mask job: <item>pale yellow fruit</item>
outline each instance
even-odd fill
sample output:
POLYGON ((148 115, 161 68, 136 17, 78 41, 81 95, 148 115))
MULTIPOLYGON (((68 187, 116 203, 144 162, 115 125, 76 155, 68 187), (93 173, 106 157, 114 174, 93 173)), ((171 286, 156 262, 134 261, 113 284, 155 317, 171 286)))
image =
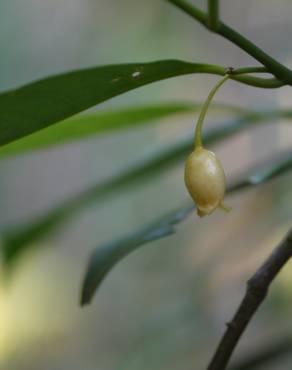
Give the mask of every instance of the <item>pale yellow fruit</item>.
POLYGON ((189 156, 185 165, 185 184, 194 202, 196 203, 198 215, 203 216, 210 214, 218 207, 223 207, 223 200, 225 192, 226 184, 224 171, 220 162, 213 152, 211 152, 201 147, 194 150, 189 156))

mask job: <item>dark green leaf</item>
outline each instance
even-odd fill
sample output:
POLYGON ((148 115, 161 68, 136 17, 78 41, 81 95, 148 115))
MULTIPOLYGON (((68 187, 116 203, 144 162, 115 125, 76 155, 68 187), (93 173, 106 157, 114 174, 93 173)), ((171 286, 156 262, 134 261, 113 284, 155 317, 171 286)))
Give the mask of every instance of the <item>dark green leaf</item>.
MULTIPOLYGON (((0 146, 29 135, 105 101, 126 92, 151 83, 177 76, 198 73, 206 73, 220 75, 224 75, 226 71, 224 67, 214 65, 191 63, 175 60, 167 60, 148 63, 138 63, 103 66, 75 71, 46 78, 13 90, 0 94, 0 146)), ((241 82, 261 87, 276 87, 273 80, 246 75, 231 76, 232 78, 241 82)))
POLYGON ((113 267, 117 263, 128 254, 145 244, 172 234, 175 232, 174 226, 181 221, 193 210, 194 206, 188 206, 170 215, 163 218, 147 228, 140 230, 125 237, 99 247, 95 250, 90 259, 83 285, 81 301, 82 305, 89 303, 95 292, 98 286, 107 274, 113 267))
POLYGON ((156 62, 102 66, 63 74, 43 79, 16 89, 0 94, 0 145, 6 144, 33 133, 87 109, 118 95, 147 84, 176 76, 197 73, 224 73, 224 68, 216 66, 183 62, 174 60, 156 62))
MULTIPOLYGON (((90 259, 84 279, 81 297, 81 305, 89 304, 95 292, 107 274, 120 260, 131 252, 139 248, 147 243, 169 235, 175 232, 174 226, 185 219, 195 207, 191 205, 188 205, 162 218, 155 222, 150 226, 107 244, 98 247, 93 253, 90 259)), ((267 167, 261 165, 249 175, 243 177, 228 188, 227 193, 231 193, 246 188, 264 183, 278 175, 292 169, 292 151, 288 156, 274 164, 267 167)))

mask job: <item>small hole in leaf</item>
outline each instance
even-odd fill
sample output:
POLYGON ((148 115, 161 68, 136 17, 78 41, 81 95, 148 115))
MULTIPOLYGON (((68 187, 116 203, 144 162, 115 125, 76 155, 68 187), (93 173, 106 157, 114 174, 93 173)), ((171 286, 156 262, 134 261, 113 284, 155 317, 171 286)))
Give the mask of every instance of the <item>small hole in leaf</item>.
POLYGON ((132 77, 135 78, 136 78, 140 77, 141 73, 140 71, 136 71, 132 73, 132 77))

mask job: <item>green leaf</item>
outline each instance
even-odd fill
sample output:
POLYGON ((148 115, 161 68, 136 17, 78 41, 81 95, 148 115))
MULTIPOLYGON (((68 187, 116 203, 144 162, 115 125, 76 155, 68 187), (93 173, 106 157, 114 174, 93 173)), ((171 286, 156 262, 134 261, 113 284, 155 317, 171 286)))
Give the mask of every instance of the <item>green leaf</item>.
POLYGON ((173 234, 175 230, 174 226, 185 218, 194 208, 193 206, 188 206, 165 217, 150 226, 107 244, 101 246, 96 249, 92 255, 86 273, 83 286, 81 301, 82 305, 89 304, 97 288, 108 273, 114 266, 117 263, 123 258, 133 251, 150 242, 167 236, 173 234))
MULTIPOLYGON (((194 209, 194 205, 188 205, 158 220, 148 227, 144 228, 119 239, 96 248, 90 258, 83 283, 81 298, 81 306, 90 303, 97 289, 110 270, 123 258, 129 254, 147 243, 154 241, 167 236, 175 232, 175 226, 186 218, 194 209)), ((266 167, 261 165, 249 175, 243 177, 228 188, 227 193, 229 194, 239 190, 265 183, 269 180, 292 169, 292 151, 288 156, 274 164, 266 167)))
MULTIPOLYGON (((221 66, 185 62, 176 60, 166 60, 148 63, 124 64, 103 66, 76 71, 46 78, 13 90, 0 94, 0 146, 29 135, 105 101, 126 92, 151 83, 177 76, 198 73, 207 73, 219 75, 224 75, 226 70, 221 66)), ((230 78, 255 86, 266 87, 275 87, 273 82, 268 79, 244 75, 235 75, 230 78)))
MULTIPOLYGON (((102 111, 91 114, 86 114, 78 115, 41 130, 35 133, 0 147, 0 159, 4 157, 21 154, 33 151, 57 146, 105 133, 128 128, 134 126, 140 127, 146 124, 153 124, 156 120, 169 117, 177 114, 188 113, 195 113, 201 109, 201 103, 172 102, 158 104, 131 108, 126 108, 107 111, 102 111)), ((218 104, 214 103, 209 109, 214 112, 228 112, 234 114, 241 115, 240 119, 251 119, 253 123, 265 120, 270 121, 273 119, 282 117, 287 118, 291 118, 292 114, 291 110, 261 112, 247 111, 238 107, 226 104, 218 104)))
MULTIPOLYGON (((141 160, 134 166, 104 182, 93 186, 65 201, 44 215, 30 221, 23 225, 14 226, 2 233, 2 247, 4 262, 7 270, 11 269, 18 257, 34 243, 54 231, 68 219, 76 214, 92 203, 102 199, 116 191, 120 191, 124 188, 137 183, 139 181, 145 181, 167 169, 181 162, 193 148, 193 137, 192 137, 168 147, 168 149, 154 153, 141 160)), ((205 132, 203 136, 203 140, 206 145, 211 145, 229 137, 252 124, 253 124, 256 116, 249 115, 205 132)))
MULTIPOLYGON (((141 125, 152 124, 158 120, 169 117, 173 115, 192 112, 193 114, 201 109, 201 103, 173 102, 167 102, 158 104, 131 108, 126 108, 106 111, 102 111, 91 114, 86 114, 78 115, 60 122, 20 139, 0 147, 0 158, 12 155, 17 155, 36 150, 59 146, 65 143, 71 142, 102 134, 103 133, 124 129, 134 126, 140 127, 141 125)), ((237 114, 242 114, 247 111, 238 107, 226 104, 215 104, 211 105, 211 110, 217 112, 222 111, 237 114)))
POLYGON ((118 95, 145 85, 161 80, 181 75, 197 73, 224 73, 224 67, 206 65, 173 60, 168 60, 148 63, 126 64, 103 66, 76 71, 46 78, 13 90, 0 94, 0 145, 6 144, 33 133, 87 109, 118 95))
POLYGON ((83 139, 95 135, 110 131, 124 129, 133 126, 139 126, 146 123, 152 123, 159 119, 165 118, 180 113, 195 112, 200 108, 200 104, 182 103, 167 103, 140 107, 97 112, 92 114, 88 114, 78 115, 63 121, 20 139, 0 147, 0 157, 11 155, 20 154, 31 151, 61 145, 65 143, 83 139))

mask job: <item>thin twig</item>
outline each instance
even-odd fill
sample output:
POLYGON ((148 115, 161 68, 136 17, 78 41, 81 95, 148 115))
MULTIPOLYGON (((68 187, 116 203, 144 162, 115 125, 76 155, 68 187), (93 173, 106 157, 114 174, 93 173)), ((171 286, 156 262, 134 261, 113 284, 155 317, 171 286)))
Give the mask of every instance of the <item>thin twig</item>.
POLYGON ((227 324, 227 328, 209 365, 207 369, 210 370, 225 370, 233 352, 241 336, 255 313, 265 298, 267 294, 270 285, 281 269, 292 256, 292 227, 288 234, 257 271, 248 282, 246 293, 240 305, 231 322, 227 324))
POLYGON ((262 64, 267 67, 270 72, 280 80, 289 85, 292 85, 292 71, 288 68, 273 58, 253 43, 238 32, 227 25, 221 21, 220 22, 215 32, 209 28, 208 15, 196 7, 183 0, 165 0, 174 5, 195 19, 210 30, 218 34, 227 39, 239 47, 257 60, 262 64))

